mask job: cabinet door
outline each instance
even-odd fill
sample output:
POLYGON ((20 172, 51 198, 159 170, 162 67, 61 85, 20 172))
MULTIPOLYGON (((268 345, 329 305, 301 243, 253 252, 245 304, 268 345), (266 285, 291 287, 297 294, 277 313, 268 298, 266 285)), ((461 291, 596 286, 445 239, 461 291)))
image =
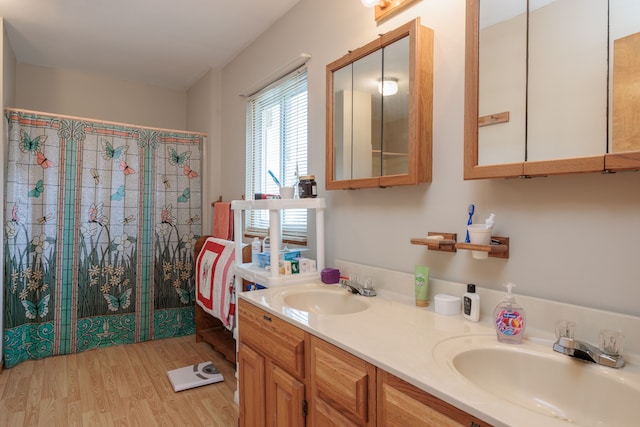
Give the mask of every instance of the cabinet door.
POLYGON ((244 300, 239 299, 239 341, 250 344, 253 349, 274 360, 299 379, 305 379, 304 363, 305 351, 305 335, 304 331, 272 315, 244 300))
POLYGON ((311 337, 311 388, 312 404, 310 410, 312 425, 320 427, 327 425, 323 422, 333 410, 337 413, 341 413, 355 425, 364 426, 375 426, 375 410, 376 372, 374 366, 343 350, 318 338, 311 337))
POLYGON ((263 357, 245 344, 240 343, 238 355, 239 375, 239 403, 240 407, 239 412, 239 423, 240 427, 263 427, 266 425, 265 420, 265 361, 263 357))
POLYGON ((267 376, 267 426, 298 427, 304 426, 305 420, 304 384, 296 379, 271 361, 267 376))
POLYGON ((341 58, 327 65, 327 92, 326 189, 331 190, 412 185, 431 180, 432 158, 433 74, 433 30, 420 25, 420 18, 416 19, 396 29, 383 34, 377 39, 350 52, 341 58))
POLYGON ((467 426, 478 427, 489 427, 490 425, 451 405, 388 373, 378 368, 377 414, 379 427, 399 427, 414 426, 437 427, 463 427, 467 426))

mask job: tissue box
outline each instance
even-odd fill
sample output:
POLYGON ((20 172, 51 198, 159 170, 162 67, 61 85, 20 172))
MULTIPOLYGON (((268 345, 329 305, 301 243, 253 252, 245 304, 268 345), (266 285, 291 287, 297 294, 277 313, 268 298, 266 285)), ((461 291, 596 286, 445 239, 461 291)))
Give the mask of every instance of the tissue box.
POLYGON ((299 250, 289 250, 280 254, 283 256, 284 260, 291 261, 296 259, 300 257, 301 255, 301 251, 299 250))
POLYGON ((280 260, 279 263, 280 275, 291 275, 292 273, 292 262, 290 261, 284 260, 280 260))
POLYGON ((299 274, 300 272, 299 261, 297 260, 292 260, 291 263, 291 268, 292 274, 299 274))
MULTIPOLYGON (((290 250, 285 252, 280 252, 280 260, 292 261, 301 256, 301 250, 290 250)), ((270 263, 270 252, 260 252, 258 255, 258 264, 260 268, 266 268, 270 263)))
POLYGON ((297 258, 293 261, 297 261, 297 262, 299 266, 299 273, 312 273, 316 271, 316 262, 315 260, 302 257, 297 258))

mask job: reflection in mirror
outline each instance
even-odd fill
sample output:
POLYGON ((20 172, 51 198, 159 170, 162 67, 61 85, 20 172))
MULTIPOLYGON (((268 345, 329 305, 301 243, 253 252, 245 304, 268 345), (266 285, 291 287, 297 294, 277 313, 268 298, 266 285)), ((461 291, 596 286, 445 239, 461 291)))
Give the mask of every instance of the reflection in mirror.
POLYGON ((372 142, 375 137, 380 137, 380 133, 373 134, 373 123, 380 123, 381 100, 382 95, 378 93, 376 80, 381 74, 382 55, 381 51, 376 51, 347 66, 334 71, 333 76, 334 91, 333 98, 334 122, 333 136, 334 141, 335 178, 339 180, 355 178, 367 178, 377 174, 372 169, 372 142))
POLYGON ((378 90, 378 83, 382 77, 384 62, 382 50, 378 50, 354 62, 351 66, 353 70, 353 90, 352 94, 353 100, 352 120, 353 134, 351 177, 355 179, 373 177, 381 175, 380 167, 374 167, 373 150, 381 145, 380 139, 381 135, 378 129, 382 119, 382 95, 378 90))
POLYGON ((613 60, 610 64, 610 74, 612 78, 611 102, 612 106, 612 128, 611 143, 609 151, 613 153, 640 151, 640 18, 640 6, 637 0, 611 0, 610 22, 611 26, 610 34, 611 42, 609 46, 612 51, 613 60))
POLYGON ((478 113, 479 117, 478 142, 478 165, 485 165, 522 162, 525 158, 526 106, 526 88, 527 0, 480 0, 479 23, 480 27, 479 42, 479 90, 478 113), (500 114, 508 113, 508 118, 501 119, 500 114))
MULTIPOLYGON (((333 98, 334 122, 333 131, 335 170, 335 178, 339 180, 346 179, 351 176, 353 135, 351 118, 353 106, 353 98, 351 93, 352 81, 352 67, 345 67, 333 72, 333 78, 334 91, 333 98)), ((363 137, 368 138, 366 134, 363 137)), ((362 122, 366 122, 365 118, 362 122)))
POLYGON ((496 164, 523 161, 545 160, 603 154, 606 148, 607 78, 607 2, 602 0, 480 0, 479 72, 479 117, 479 164, 496 164), (494 117, 503 112, 508 113, 508 122, 488 120, 491 125, 483 126, 483 117, 494 117))
POLYGON ((334 72, 334 124, 335 178, 339 180, 344 179, 358 179, 408 173, 409 62, 409 37, 405 37, 369 54, 334 72))
POLYGON ((377 127, 382 133, 380 148, 374 146, 374 152, 378 153, 378 160, 381 164, 380 169, 383 175, 396 175, 408 173, 409 116, 409 38, 405 37, 387 46, 383 50, 384 65, 381 80, 393 82, 397 85, 397 91, 382 97, 381 126, 377 127))
POLYGON ((529 65, 528 74, 527 161, 546 160, 586 156, 601 155, 606 152, 607 128, 607 58, 608 0, 538 0, 530 2, 528 47, 529 65))

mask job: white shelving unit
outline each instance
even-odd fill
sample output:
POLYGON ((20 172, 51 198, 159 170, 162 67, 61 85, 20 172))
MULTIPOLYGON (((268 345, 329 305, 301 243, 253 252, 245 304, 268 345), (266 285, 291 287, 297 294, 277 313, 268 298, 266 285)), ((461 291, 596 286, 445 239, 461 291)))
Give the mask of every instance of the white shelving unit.
POLYGON ((325 267, 324 222, 325 198, 306 198, 304 199, 277 199, 255 200, 235 200, 231 202, 231 208, 234 213, 234 230, 236 249, 236 253, 242 253, 243 235, 243 212, 247 210, 269 210, 270 235, 270 271, 254 266, 250 263, 236 264, 235 268, 237 289, 241 289, 242 279, 268 287, 274 287, 318 279, 321 271, 325 267), (316 221, 316 273, 303 273, 292 275, 279 275, 279 264, 281 212, 287 209, 314 209, 316 221))

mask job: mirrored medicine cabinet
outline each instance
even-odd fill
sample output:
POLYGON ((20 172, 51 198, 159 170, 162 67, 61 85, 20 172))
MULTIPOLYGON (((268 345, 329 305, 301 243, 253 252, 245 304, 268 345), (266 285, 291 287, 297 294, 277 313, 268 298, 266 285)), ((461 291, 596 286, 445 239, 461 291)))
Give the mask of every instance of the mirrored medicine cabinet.
POLYGON ((433 30, 422 26, 418 18, 345 55, 341 58, 327 65, 326 189, 331 190, 412 185, 431 180, 433 69, 433 30))
POLYGON ((557 174, 627 170, 640 170, 640 81, 640 3, 631 0, 467 0, 465 87, 465 140, 464 179, 542 176, 557 174))

